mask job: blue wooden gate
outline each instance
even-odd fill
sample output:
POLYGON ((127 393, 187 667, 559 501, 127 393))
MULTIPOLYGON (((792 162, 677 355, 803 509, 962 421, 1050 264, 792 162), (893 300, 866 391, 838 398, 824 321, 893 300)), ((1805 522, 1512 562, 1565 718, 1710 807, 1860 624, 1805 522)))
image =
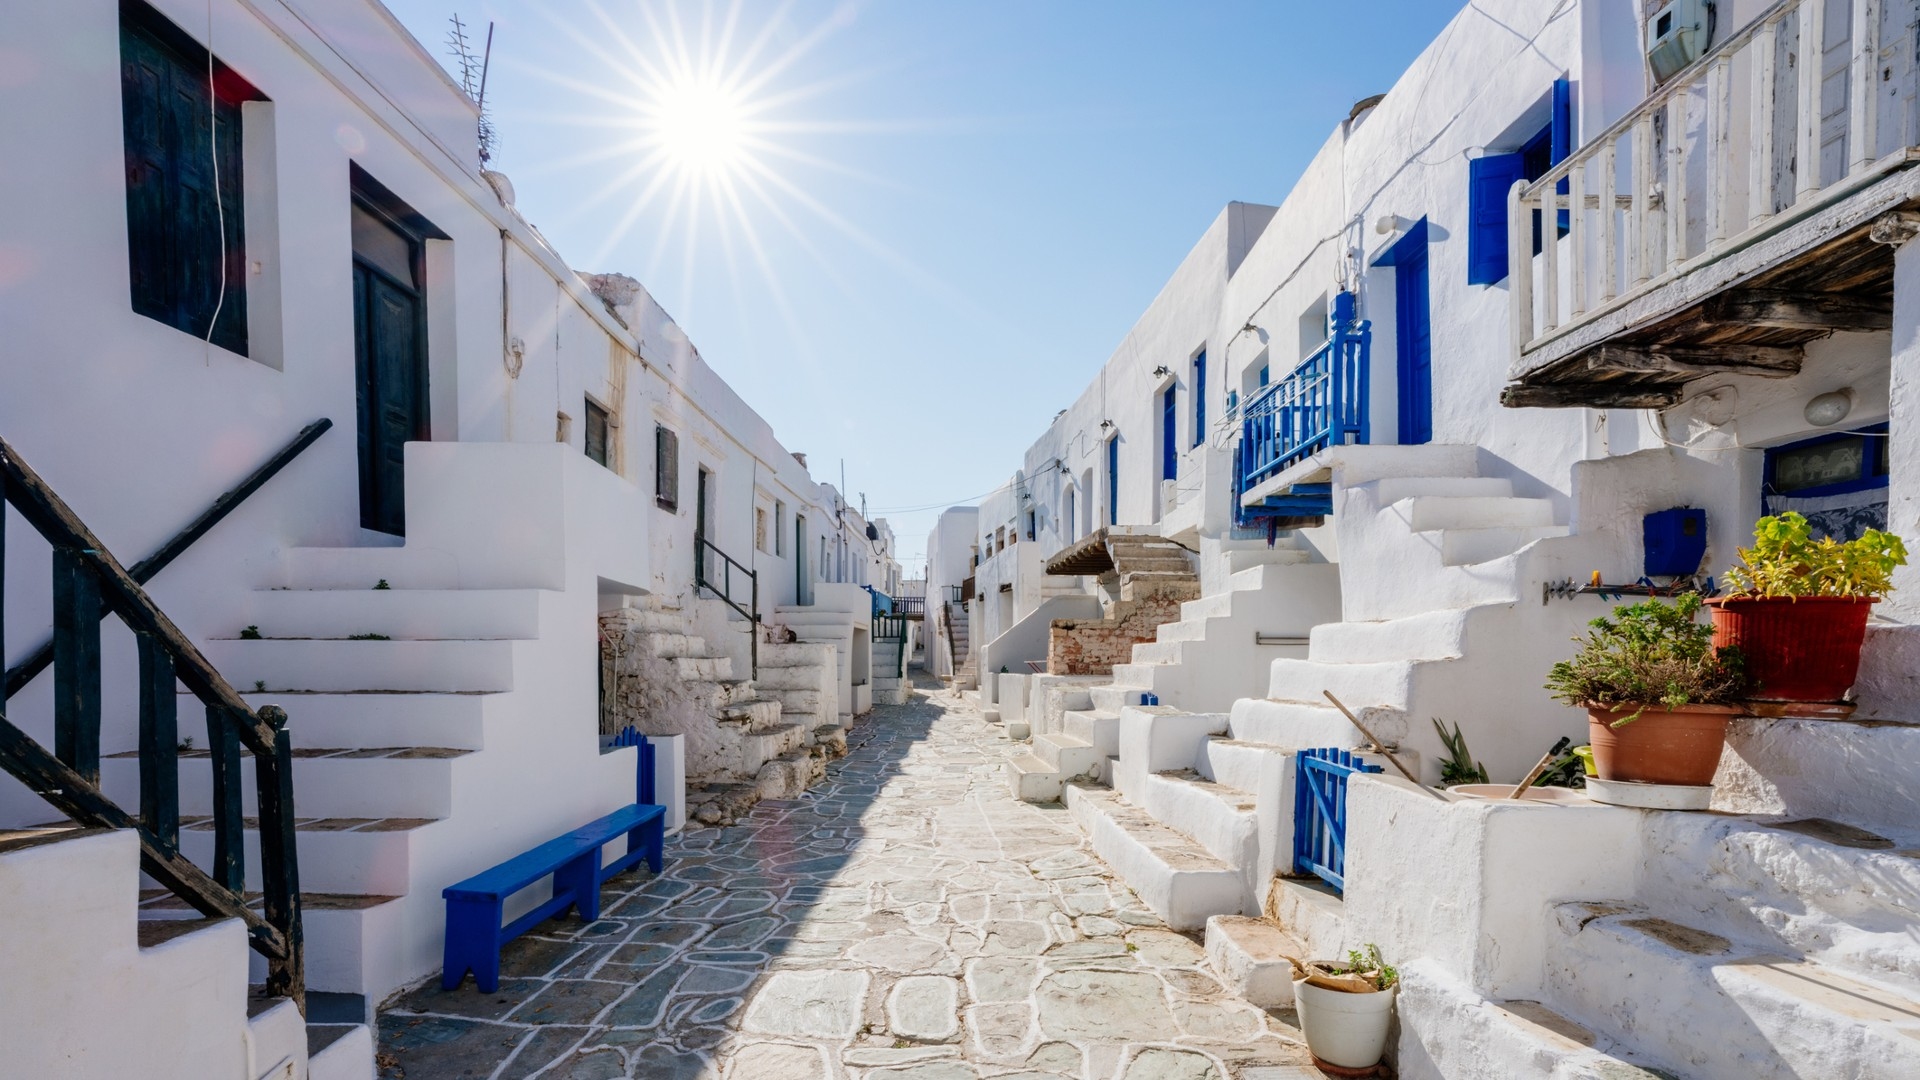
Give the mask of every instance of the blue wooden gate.
POLYGON ((633 726, 629 725, 607 742, 608 749, 632 746, 638 747, 636 774, 636 803, 643 805, 657 805, 655 785, 657 748, 633 726))
POLYGON ((1297 751, 1297 763, 1293 868, 1296 874, 1317 876, 1339 890, 1344 890, 1344 849, 1346 837, 1346 800, 1350 775, 1357 772, 1376 773, 1383 769, 1356 759, 1349 750, 1322 748, 1297 751))

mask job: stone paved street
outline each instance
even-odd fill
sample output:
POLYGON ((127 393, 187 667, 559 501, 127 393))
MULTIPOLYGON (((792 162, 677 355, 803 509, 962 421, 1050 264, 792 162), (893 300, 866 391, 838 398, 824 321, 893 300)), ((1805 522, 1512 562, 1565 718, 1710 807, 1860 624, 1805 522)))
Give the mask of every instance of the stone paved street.
POLYGON ((1166 929, 1095 857, 1064 809, 1012 800, 1002 770, 1012 745, 974 709, 923 682, 908 705, 878 708, 850 737, 851 750, 804 799, 761 803, 740 826, 693 831, 668 844, 666 874, 650 880, 644 869, 609 884, 600 921, 555 920, 508 948, 499 993, 419 988, 380 1017, 382 1080, 545 1077, 764 1080, 966 1080, 970 1078, 1122 1080, 1285 1080, 1315 1076, 1288 1013, 1268 1013, 1239 1001, 1212 976, 1195 939, 1166 929))

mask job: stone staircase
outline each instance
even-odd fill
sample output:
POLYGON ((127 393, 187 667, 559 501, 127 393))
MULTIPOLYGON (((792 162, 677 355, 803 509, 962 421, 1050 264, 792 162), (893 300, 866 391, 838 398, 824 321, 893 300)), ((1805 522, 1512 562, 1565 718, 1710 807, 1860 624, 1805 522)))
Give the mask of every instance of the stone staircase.
MULTIPOLYGON (((777 608, 774 619, 791 629, 799 642, 832 645, 836 651, 839 685, 842 689, 837 721, 842 727, 851 728, 857 717, 865 714, 872 706, 871 663, 871 646, 868 634, 853 610, 813 606, 782 605, 777 608), (867 657, 857 656, 857 650, 867 650, 867 657)), ((857 600, 862 605, 870 603, 866 593, 859 590, 857 600)))
POLYGON ((685 633, 697 620, 680 602, 651 596, 600 616, 603 640, 613 655, 615 674, 609 715, 614 728, 631 722, 647 735, 681 735, 685 740, 690 816, 708 824, 729 821, 761 799, 794 797, 825 773, 825 758, 844 746, 844 732, 837 724, 818 722, 822 701, 818 668, 832 659, 822 648, 770 646, 781 665, 765 669, 770 681, 784 684, 776 691, 736 674, 734 658, 713 648, 705 638, 685 633))
POLYGON ((966 689, 977 685, 976 659, 971 650, 969 621, 967 611, 963 604, 949 601, 945 606, 947 633, 951 652, 954 686, 958 689, 966 689))
MULTIPOLYGON (((592 640, 594 596, 543 588, 460 588, 456 570, 431 552, 398 547, 288 549, 279 586, 255 591, 234 636, 205 641, 202 650, 252 705, 279 704, 288 711, 295 748, 294 781, 310 997, 342 1013, 364 1015, 391 993, 439 968, 444 921, 441 888, 634 799, 634 756, 599 749, 592 640)), ((180 771, 183 852, 209 866, 214 838, 210 817, 212 798, 209 770, 189 753, 180 771)), ((102 761, 102 785, 115 799, 138 799, 138 757, 122 754, 102 761)), ((246 844, 247 889, 259 889, 257 836, 249 817, 246 844)), ((163 920, 180 913, 159 900, 141 914, 163 920)), ((181 711, 184 732, 198 704, 186 694, 181 711)), ((690 670, 720 674, 687 657, 690 670)))
POLYGON ((292 1000, 250 997, 248 933, 237 919, 212 920, 186 910, 165 921, 151 920, 139 908, 139 848, 132 831, 52 829, 0 834, 0 972, 0 1033, 33 1033, 31 1038, 3 1036, 6 1075, 24 1077, 140 1077, 144 1080, 372 1080, 375 1073, 373 1038, 365 1024, 307 1024, 292 1000))

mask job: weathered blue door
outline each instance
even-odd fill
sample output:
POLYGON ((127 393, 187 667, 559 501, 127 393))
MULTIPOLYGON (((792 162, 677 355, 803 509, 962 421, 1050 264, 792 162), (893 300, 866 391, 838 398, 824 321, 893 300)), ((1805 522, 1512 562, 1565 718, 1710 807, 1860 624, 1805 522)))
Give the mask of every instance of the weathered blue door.
POLYGON ((1107 468, 1108 498, 1107 515, 1109 525, 1118 525, 1118 499, 1119 489, 1118 466, 1118 437, 1117 435, 1107 441, 1107 468))
POLYGON ((1428 280, 1427 222, 1423 219, 1396 245, 1391 255, 1395 270, 1398 407, 1398 442, 1402 444, 1423 444, 1432 441, 1431 325, 1428 280))
POLYGON ((1169 385, 1163 393, 1162 470, 1162 480, 1177 479, 1177 386, 1169 385))
POLYGON ((420 240, 371 207, 356 201, 353 206, 353 278, 358 406, 361 524, 366 528, 397 535, 405 532, 404 443, 428 438, 426 336, 422 289, 423 261, 420 240))

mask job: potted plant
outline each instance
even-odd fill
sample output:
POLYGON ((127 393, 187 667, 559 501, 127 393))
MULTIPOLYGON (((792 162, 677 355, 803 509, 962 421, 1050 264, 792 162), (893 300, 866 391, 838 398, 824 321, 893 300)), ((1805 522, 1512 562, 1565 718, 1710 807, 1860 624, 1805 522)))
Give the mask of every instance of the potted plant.
POLYGON ((1337 1075, 1369 1075, 1384 1055, 1398 976, 1394 968, 1384 963, 1376 946, 1368 944, 1365 951, 1350 950, 1347 962, 1325 961, 1293 962, 1295 1006, 1300 1025, 1317 1065, 1334 1067, 1337 1075))
POLYGON ((1842 543, 1828 537, 1815 541, 1808 520, 1796 511, 1761 518, 1756 525, 1754 546, 1740 550, 1742 565, 1726 572, 1732 590, 1728 596, 1710 601, 1716 645, 1738 648, 1745 657, 1754 699, 1796 702, 1831 702, 1843 699, 1855 681, 1871 606, 1892 589, 1891 572, 1906 562, 1905 546, 1896 535, 1868 528, 1860 538, 1842 543))
POLYGON ((1618 608, 1609 616, 1595 619, 1575 656, 1552 666, 1546 685, 1556 699, 1588 709, 1592 750, 1600 779, 1692 786, 1709 786, 1718 764, 1728 724, 1747 688, 1743 657, 1736 648, 1715 649, 1713 627, 1695 620, 1703 600, 1690 592, 1669 604, 1654 599, 1618 608))

